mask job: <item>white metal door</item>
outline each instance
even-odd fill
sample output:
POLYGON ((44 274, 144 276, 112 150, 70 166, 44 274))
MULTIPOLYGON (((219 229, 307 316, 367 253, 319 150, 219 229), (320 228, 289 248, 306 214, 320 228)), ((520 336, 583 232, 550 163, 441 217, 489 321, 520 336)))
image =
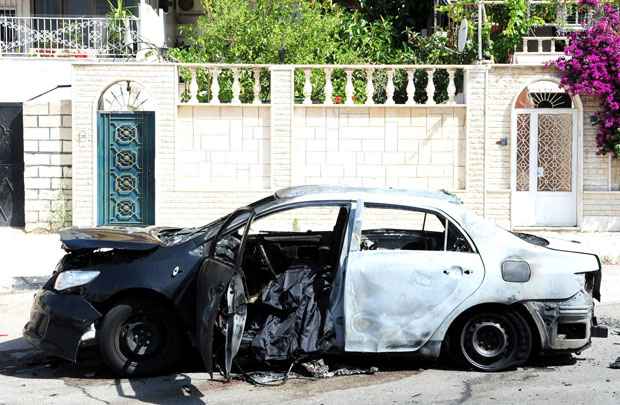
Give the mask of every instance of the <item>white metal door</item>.
POLYGON ((513 226, 577 226, 576 166, 577 146, 575 138, 576 128, 576 118, 572 109, 518 109, 516 116, 516 140, 513 150, 514 173, 513 178, 513 226))

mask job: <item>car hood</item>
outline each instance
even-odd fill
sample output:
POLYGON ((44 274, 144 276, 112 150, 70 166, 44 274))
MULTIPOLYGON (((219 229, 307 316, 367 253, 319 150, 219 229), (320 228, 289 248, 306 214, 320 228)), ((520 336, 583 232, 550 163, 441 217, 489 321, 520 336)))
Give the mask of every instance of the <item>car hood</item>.
POLYGON ((162 238, 162 234, 174 234, 180 228, 148 227, 97 227, 95 228, 68 228, 60 231, 60 238, 63 245, 66 250, 88 250, 104 248, 131 250, 149 250, 161 246, 170 244, 162 238))

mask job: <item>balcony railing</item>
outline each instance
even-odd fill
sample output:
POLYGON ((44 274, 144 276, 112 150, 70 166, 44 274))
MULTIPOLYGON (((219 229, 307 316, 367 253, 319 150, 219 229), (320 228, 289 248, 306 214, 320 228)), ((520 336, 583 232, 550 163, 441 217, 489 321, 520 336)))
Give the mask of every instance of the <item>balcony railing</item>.
POLYGON ((13 56, 67 57, 82 58, 122 58, 135 56, 138 49, 138 30, 139 22, 138 18, 114 19, 102 17, 77 17, 73 18, 0 16, 0 55, 13 56))
POLYGON ((514 53, 513 63, 518 64, 544 64, 556 60, 563 55, 565 49, 569 42, 569 38, 565 37, 531 37, 527 36, 522 38, 522 51, 514 53))

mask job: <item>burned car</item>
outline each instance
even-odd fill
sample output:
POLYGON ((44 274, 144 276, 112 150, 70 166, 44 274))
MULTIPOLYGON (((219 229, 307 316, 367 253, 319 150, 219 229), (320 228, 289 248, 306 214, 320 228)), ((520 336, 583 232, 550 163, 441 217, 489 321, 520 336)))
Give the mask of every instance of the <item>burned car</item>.
POLYGON ((341 353, 413 353, 426 358, 436 358, 442 353, 450 353, 474 369, 496 372, 525 363, 532 354, 548 352, 579 352, 589 347, 592 337, 606 337, 606 328, 595 323, 594 300, 600 300, 601 266, 597 255, 584 251, 578 243, 548 240, 534 236, 508 232, 466 210, 459 199, 449 193, 319 186, 301 186, 282 190, 200 228, 72 228, 60 232, 66 254, 45 286, 35 296, 30 319, 23 333, 29 341, 51 355, 76 361, 79 346, 87 339, 94 338, 105 362, 118 375, 154 374, 169 369, 183 356, 183 349, 192 345, 199 351, 209 373, 218 367, 229 377, 235 357, 243 351, 261 361, 290 361, 301 356, 341 353))

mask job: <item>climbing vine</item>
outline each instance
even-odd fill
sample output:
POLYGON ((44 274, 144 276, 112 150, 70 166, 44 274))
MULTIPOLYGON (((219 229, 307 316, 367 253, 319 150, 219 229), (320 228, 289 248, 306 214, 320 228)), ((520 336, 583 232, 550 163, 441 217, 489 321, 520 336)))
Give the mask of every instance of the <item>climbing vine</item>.
POLYGON ((566 55, 554 63, 562 75, 561 84, 569 93, 573 94, 598 97, 600 101, 600 111, 592 117, 592 122, 598 126, 596 141, 599 154, 611 153, 615 157, 620 157, 620 14, 617 8, 607 2, 603 3, 598 0, 579 0, 579 6, 588 9, 592 12, 592 20, 584 31, 571 34, 569 44, 564 51, 566 55))

